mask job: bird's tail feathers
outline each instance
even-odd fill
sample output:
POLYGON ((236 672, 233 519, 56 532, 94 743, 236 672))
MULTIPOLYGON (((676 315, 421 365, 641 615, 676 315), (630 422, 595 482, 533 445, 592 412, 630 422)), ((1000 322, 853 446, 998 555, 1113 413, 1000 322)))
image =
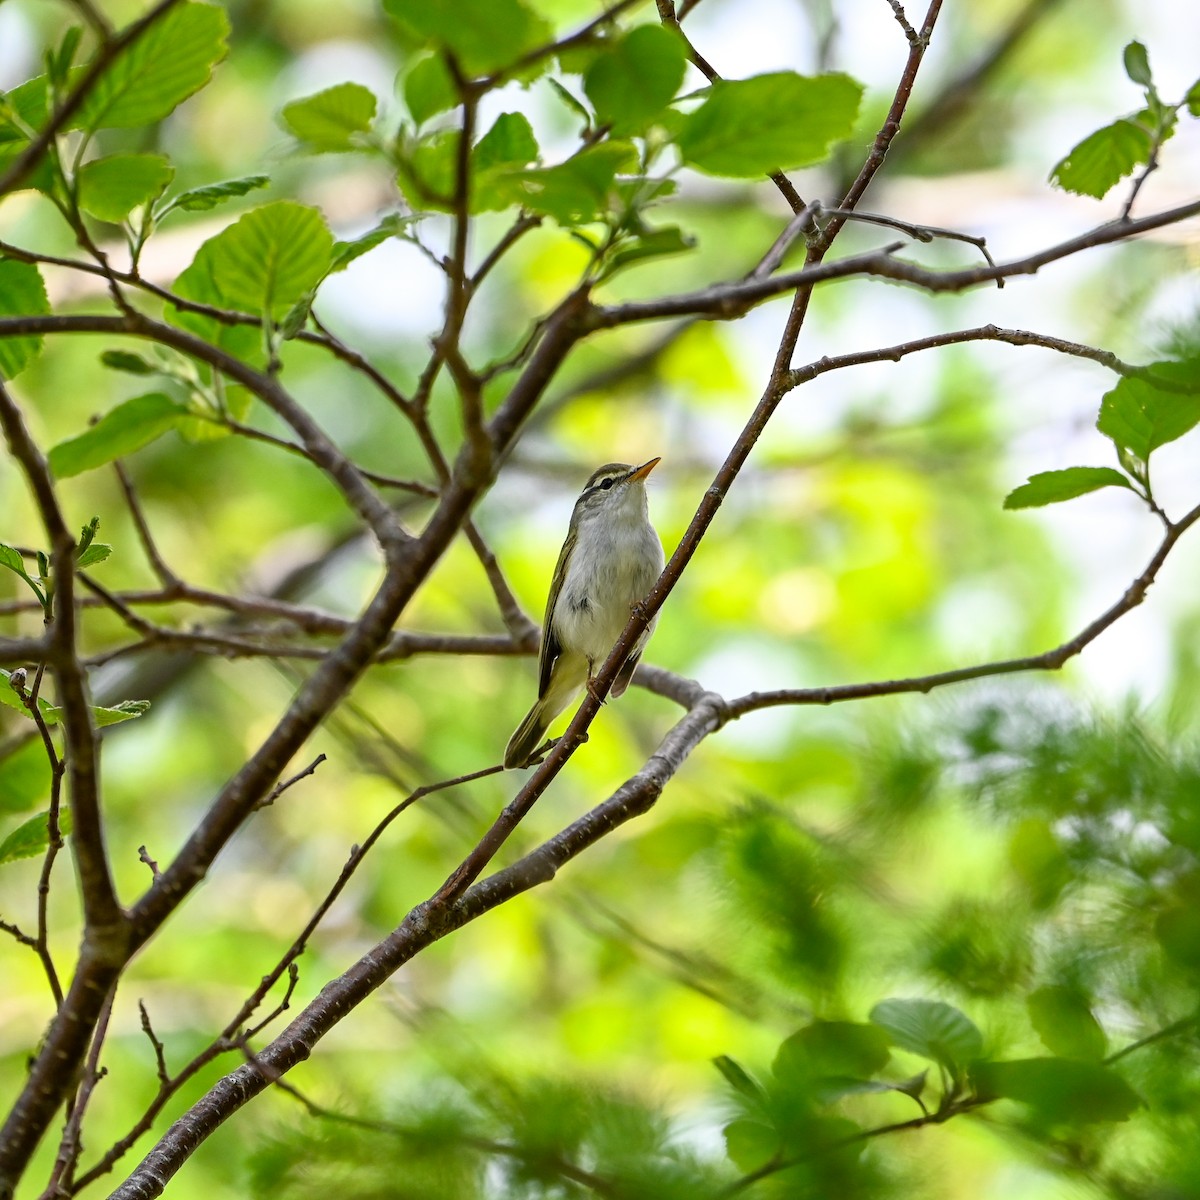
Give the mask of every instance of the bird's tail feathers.
POLYGON ((586 667, 581 658, 579 670, 572 670, 573 664, 560 659, 555 665, 545 694, 539 698, 522 721, 508 743, 503 760, 507 770, 526 766, 542 742, 549 727, 570 702, 586 679, 586 667))

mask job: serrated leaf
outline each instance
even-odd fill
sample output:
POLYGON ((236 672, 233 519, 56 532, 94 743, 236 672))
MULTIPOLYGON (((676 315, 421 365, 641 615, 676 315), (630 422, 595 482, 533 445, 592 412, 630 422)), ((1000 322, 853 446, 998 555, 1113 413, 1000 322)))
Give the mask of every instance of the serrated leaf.
POLYGON ((1152 87, 1152 77, 1148 60, 1148 55, 1145 45, 1135 40, 1125 46, 1123 54, 1124 67, 1130 80, 1147 88, 1152 87))
POLYGON ((121 350, 107 350, 100 355, 100 362, 110 369, 120 371, 134 375, 143 376, 159 373, 159 368, 149 361, 134 353, 121 350))
POLYGON ((375 95, 361 84, 347 82, 326 89, 314 95, 285 105, 280 115, 284 125, 297 139, 319 152, 349 151, 361 148, 361 136, 369 132, 376 113, 377 101, 375 95))
POLYGON ((1032 475, 1028 482, 1016 488, 1006 496, 1002 507, 1010 510, 1043 506, 1071 499, 1108 486, 1131 488, 1130 480, 1122 473, 1112 468, 1100 467, 1074 467, 1039 473, 1032 475))
POLYGON ((978 1063, 972 1071, 972 1080, 979 1095, 990 1098, 1003 1097, 1031 1105, 1046 1122, 1081 1124, 1126 1120, 1142 1103, 1141 1098, 1118 1074, 1101 1064, 1062 1058, 1044 1057, 1002 1062, 978 1063))
MULTIPOLYGON (((251 210, 201 246, 192 264, 179 276, 174 290, 184 297, 221 308, 280 317, 321 281, 330 267, 333 239, 319 210, 290 201, 278 201, 251 210)), ((187 314, 179 314, 179 323, 186 324, 187 314)))
MULTIPOLYGON (((0 317, 50 314, 50 307, 43 281, 36 265, 0 257, 0 317)), ((27 367, 40 353, 43 341, 40 336, 0 338, 0 378, 12 379, 27 367)))
POLYGON ((1026 997, 1026 1005, 1034 1028, 1047 1048, 1054 1054, 1069 1058, 1097 1062, 1105 1056, 1108 1039, 1093 1012, 1086 996, 1074 988, 1058 985, 1051 985, 1038 988, 1026 997))
POLYGON ((72 127, 93 130, 104 128, 131 128, 152 124, 169 115, 178 104, 208 83, 213 67, 226 56, 229 21, 223 8, 194 0, 186 0, 154 23, 142 36, 118 54, 99 79, 72 122, 72 127))
POLYGON ((134 452, 176 426, 187 413, 187 406, 162 393, 150 393, 126 401, 111 410, 82 434, 62 442, 50 450, 48 458, 51 469, 58 478, 67 478, 97 467, 134 452))
POLYGON ((620 137, 643 132, 674 97, 683 79, 686 66, 685 49, 681 39, 672 31, 656 24, 647 24, 632 29, 596 58, 584 77, 584 89, 595 110, 599 123, 611 126, 614 135, 620 137))
POLYGON ((243 196, 251 191, 266 187, 270 182, 270 176, 260 174, 224 181, 187 190, 170 199, 156 215, 159 220, 170 211, 177 209, 184 211, 208 211, 229 200, 243 196))
POLYGON ((862 86, 846 74, 832 73, 810 78, 790 72, 777 72, 739 81, 717 81, 700 107, 685 118, 677 141, 683 161, 707 174, 749 178, 820 162, 826 157, 832 144, 852 134, 863 92, 862 86))
POLYGON ((1102 399, 1097 425, 1098 430, 1113 441, 1117 447, 1127 449, 1145 463, 1154 450, 1184 435, 1200 422, 1200 358, 1183 362, 1167 361, 1153 364, 1149 369, 1164 381, 1196 388, 1197 394, 1161 390, 1145 377, 1122 378, 1102 399))
POLYGON ((460 100, 455 83, 442 55, 434 53, 418 60, 406 75, 403 88, 405 101, 411 116, 418 126, 436 114, 456 107, 460 100))
POLYGON ((174 168, 164 156, 152 154, 122 154, 96 159, 84 165, 77 175, 78 201, 81 208, 99 219, 115 223, 122 221, 132 210, 159 196, 174 177, 174 168))
POLYGON ((869 1020, 886 1031, 895 1045, 956 1070, 982 1055, 983 1041, 980 1031, 968 1017, 959 1010, 942 1002, 919 999, 888 999, 877 1004, 869 1015, 869 1020))
POLYGON ((1147 163, 1152 149, 1152 136, 1143 126, 1128 119, 1122 119, 1093 133, 1079 143, 1052 169, 1050 181, 1069 192, 1100 198, 1138 166, 1147 163))
POLYGON ((749 1119, 738 1119, 725 1126, 723 1132, 727 1156, 740 1171, 749 1174, 767 1165, 781 1151, 781 1140, 779 1134, 769 1126, 749 1119))
POLYGON ((525 207, 552 217, 563 226, 591 223, 607 211, 617 172, 636 168, 637 156, 631 144, 624 142, 602 142, 579 152, 564 162, 551 167, 515 173, 512 177, 521 187, 525 207))
MULTIPOLYGON (((0 841, 0 865, 38 855, 48 847, 50 842, 49 827, 49 809, 29 818, 0 841)), ((72 826, 69 809, 63 808, 58 815, 59 832, 63 836, 69 835, 72 826)))
POLYGON ((509 65, 534 48, 553 41, 553 30, 547 21, 520 0, 384 0, 385 11, 402 24, 410 34, 425 42, 443 46, 454 55, 462 71, 469 75, 484 74, 509 65))
POLYGON ((77 565, 81 568, 97 564, 108 559, 112 552, 112 546, 104 543, 92 543, 76 558, 77 565))

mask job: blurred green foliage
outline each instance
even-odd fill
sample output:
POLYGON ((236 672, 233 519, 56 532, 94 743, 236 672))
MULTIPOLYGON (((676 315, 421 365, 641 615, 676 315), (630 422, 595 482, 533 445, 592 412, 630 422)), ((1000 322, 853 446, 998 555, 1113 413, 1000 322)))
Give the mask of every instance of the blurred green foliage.
MULTIPOLYGON (((601 843, 556 879, 422 953, 288 1077, 319 1113, 277 1090, 203 1144, 168 1194, 303 1197, 750 1197, 1194 1196, 1200 1189, 1200 803, 1193 594, 1140 629, 1169 659, 1159 694, 1113 707, 1079 668, 1051 681, 983 681, 950 693, 756 713, 705 742, 649 815, 601 843)), ((177 322, 257 364, 279 360, 288 389, 364 468, 435 483, 413 433, 369 383, 295 337, 327 267, 345 266, 314 302, 321 321, 406 389, 414 384, 442 300, 427 256, 445 240, 445 217, 396 218, 399 196, 439 214, 454 174, 453 83, 429 44, 450 44, 468 70, 491 71, 596 15, 582 1, 408 5, 294 0, 187 6, 210 50, 164 73, 140 104, 110 96, 104 155, 140 158, 114 198, 96 166, 87 210, 112 246, 129 196, 164 227, 134 246, 146 277, 194 300, 264 313, 265 331, 180 312, 177 322), (468 17, 510 12, 498 41, 468 17)), ((1000 508, 1027 466, 1023 439, 1086 427, 1084 450, 1149 491, 1148 454, 1193 428, 1195 405, 1138 380, 1032 374, 1015 348, 951 349, 816 379, 787 398, 665 610, 646 657, 722 692, 900 677, 1044 650, 1096 615, 1145 564, 1140 540, 1111 595, 1077 574, 1063 529, 1000 508)), ((595 59, 565 57, 554 80, 516 77, 480 127, 476 249, 495 243, 519 203, 547 217, 488 277, 468 336, 473 360, 500 363, 593 260, 607 301, 696 289, 747 271, 785 222, 776 198, 751 180, 765 168, 814 160, 854 125, 858 85, 815 69, 830 15, 815 3, 797 62, 836 130, 776 162, 792 130, 732 83, 689 111, 733 105, 747 136, 713 148, 703 140, 712 111, 679 129, 691 163, 737 185, 687 174, 658 186, 653 128, 680 87, 681 45, 645 21, 595 59), (581 118, 563 92, 622 139, 574 151, 581 118)), ((492 764, 534 690, 533 664, 511 657, 420 656, 372 669, 309 745, 328 762, 254 819, 121 984, 87 1127, 83 1169, 129 1129, 156 1094, 154 1054, 137 1009, 142 1000, 173 1069, 202 1051, 295 936, 351 851, 412 787, 492 764)), ((352 618, 377 584, 378 563, 331 485, 304 460, 218 427, 229 416, 282 437, 282 425, 249 395, 127 338, 1 341, 0 360, 41 447, 58 447, 61 498, 75 528, 97 515, 112 556, 94 572, 114 592, 155 586, 116 476, 96 466, 125 454, 159 550, 196 586, 278 594, 352 618), (146 406, 145 365, 159 375, 153 437, 128 431, 129 404, 146 406)), ((522 603, 538 617, 573 495, 595 464, 662 453, 650 504, 667 549, 674 546, 760 390, 784 313, 778 302, 736 324, 692 323, 664 348, 661 328, 619 329, 578 349, 475 516, 522 603)), ((146 889, 146 858, 167 863, 311 669, 309 663, 162 652, 115 656, 93 673, 97 704, 154 701, 103 739, 109 847, 123 900, 146 889)), ((935 190, 916 191, 915 219, 975 230, 993 189, 1041 189, 1047 175, 1083 194, 1117 182, 1063 173, 1068 135, 1049 141, 1044 115, 1104 91, 1092 129, 1132 103, 1110 101, 1121 45, 1159 17, 1065 4, 1047 15, 942 133, 895 144, 892 196, 930 177, 970 200, 950 221, 935 190)), ((393 824, 310 943, 291 1005, 303 1005, 440 884, 517 788, 504 774, 426 798, 393 824)), ((1059 333, 1149 359, 1149 316, 1192 267, 1171 243, 1139 257, 1117 250, 1041 301, 1059 333)), ((504 851, 508 862, 592 807, 642 765, 677 715, 669 702, 636 689, 604 710, 585 747, 504 851)), ((877 346, 976 320, 978 296, 934 300, 861 282, 817 291, 801 358, 877 346)), ((38 959, 8 939, 0 944, 0 1107, 13 1098, 52 1008, 38 959)), ((406 630, 502 632, 479 561, 458 542, 403 616, 406 630)), ((45 799, 49 768, 18 712, 0 707, 0 841, 19 848, 45 799)), ((948 6, 927 85, 934 96, 1012 16, 1014 4, 948 6)), ((0 202, 0 237, 44 254, 74 254, 74 237, 45 193, 24 190, 0 202)), ((858 132, 800 190, 828 196, 879 125, 895 79, 882 70, 865 82, 858 132)), ((0 466, 0 542, 40 546, 35 509, 9 461, 0 466)), ((41 861, 12 855, 0 875, 0 915, 28 927, 41 861)), ((32 46, 60 46, 65 8, 14 0, 2 7, 32 46)), ((102 281, 45 269, 54 311, 106 311, 102 281)), ((0 315, 45 310, 37 272, 0 259, 0 315)), ((78 926, 63 858, 48 914, 55 958, 70 964, 78 926)), ((157 1132, 240 1060, 236 1052, 201 1068, 158 1117, 157 1132)), ((721 67, 721 33, 733 0, 707 0, 688 27, 721 67)), ((1088 536, 1104 547, 1106 519, 1139 512, 1128 488, 1073 502, 1098 505, 1088 536)), ((130 632, 100 607, 87 613, 88 652, 115 652, 130 632)), ((429 419, 445 445, 461 437, 453 387, 437 383, 429 419)), ((851 73, 887 11, 846 16, 851 73)), ((0 633, 35 635, 40 606, 0 614, 0 633)), ((1084 493, 1060 460, 1038 503, 1084 493)), ((1169 124, 1161 110, 1124 162, 1133 171, 1169 124)), ((742 23, 764 42, 782 5, 760 4, 742 23)), ((24 580, 0 570, 0 602, 30 601, 24 580)), ((4 83, 14 85, 44 69, 32 48, 4 83)), ((49 1138, 29 1178, 36 1196, 54 1158, 49 1138)), ((1194 372, 1194 353, 1179 343, 1164 374, 1194 372)), ((417 526, 430 505, 412 494, 397 506, 417 526)), ((500 404, 513 372, 497 371, 484 403, 500 404)), ((916 97, 911 129, 939 120, 916 97)), ((113 2, 104 11, 127 22, 140 6, 113 2)), ((19 138, 0 131, 0 171, 19 138)), ((1010 250, 1034 245, 1037 216, 1010 250)))

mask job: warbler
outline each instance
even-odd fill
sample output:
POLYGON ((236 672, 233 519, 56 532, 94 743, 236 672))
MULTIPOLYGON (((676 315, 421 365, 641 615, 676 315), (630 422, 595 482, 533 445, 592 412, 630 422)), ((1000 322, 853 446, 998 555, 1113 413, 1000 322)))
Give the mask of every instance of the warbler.
MULTIPOLYGON (((542 628, 538 698, 509 741, 503 761, 506 769, 527 766, 541 745, 548 727, 585 685, 591 686, 597 667, 604 662, 627 623, 634 607, 644 599, 664 567, 663 545, 649 519, 645 480, 661 459, 656 457, 638 466, 621 463, 607 463, 592 474, 576 502, 552 580, 542 628)), ((627 687, 656 622, 651 620, 617 673, 610 694, 618 698, 627 687)))

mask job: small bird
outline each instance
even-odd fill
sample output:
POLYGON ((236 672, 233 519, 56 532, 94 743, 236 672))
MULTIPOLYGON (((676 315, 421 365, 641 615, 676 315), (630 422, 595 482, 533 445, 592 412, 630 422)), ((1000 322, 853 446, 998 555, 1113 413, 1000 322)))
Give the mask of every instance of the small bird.
MULTIPOLYGON (((567 535, 553 574, 543 625, 540 656, 538 699, 516 730, 505 749, 504 766, 509 769, 527 766, 540 746, 547 729, 585 684, 590 687, 596 670, 608 656, 635 608, 646 596, 663 569, 664 557, 660 539, 650 522, 644 481, 661 459, 656 457, 637 467, 622 463, 605 464, 592 474, 574 506, 567 535)), ((618 672, 610 691, 615 698, 625 691, 656 622, 652 619, 618 672)))

